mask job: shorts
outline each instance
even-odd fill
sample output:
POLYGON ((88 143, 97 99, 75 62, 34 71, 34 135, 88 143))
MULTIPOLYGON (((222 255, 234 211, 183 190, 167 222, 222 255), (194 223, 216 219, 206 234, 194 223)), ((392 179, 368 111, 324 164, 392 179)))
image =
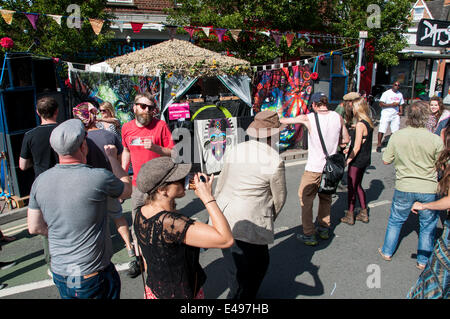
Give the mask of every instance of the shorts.
POLYGON ((383 134, 386 133, 388 126, 390 125, 391 134, 399 130, 400 126, 400 116, 396 113, 387 113, 382 111, 381 114, 378 132, 383 134))

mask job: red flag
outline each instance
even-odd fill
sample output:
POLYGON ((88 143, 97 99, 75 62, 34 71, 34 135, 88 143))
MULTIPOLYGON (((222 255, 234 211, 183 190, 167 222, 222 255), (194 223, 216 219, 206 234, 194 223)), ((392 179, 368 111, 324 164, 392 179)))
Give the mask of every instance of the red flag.
POLYGON ((292 44, 293 38, 294 40, 295 34, 293 33, 290 32, 286 33, 286 41, 289 48, 292 44))
POLYGON ((140 23, 130 22, 132 28, 134 33, 139 33, 141 31, 143 24, 144 23, 140 23))

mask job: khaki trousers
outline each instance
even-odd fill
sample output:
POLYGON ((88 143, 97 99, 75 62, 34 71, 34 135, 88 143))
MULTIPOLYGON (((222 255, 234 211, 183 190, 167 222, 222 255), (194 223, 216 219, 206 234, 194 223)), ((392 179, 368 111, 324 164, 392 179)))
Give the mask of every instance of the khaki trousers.
POLYGON ((318 194, 319 198, 319 202, 318 213, 316 221, 320 226, 328 228, 330 227, 330 216, 332 197, 331 195, 317 193, 318 191, 320 185, 322 173, 318 173, 307 171, 305 171, 302 177, 298 193, 302 212, 302 223, 304 235, 310 236, 315 233, 315 229, 313 221, 313 203, 316 196, 318 194))

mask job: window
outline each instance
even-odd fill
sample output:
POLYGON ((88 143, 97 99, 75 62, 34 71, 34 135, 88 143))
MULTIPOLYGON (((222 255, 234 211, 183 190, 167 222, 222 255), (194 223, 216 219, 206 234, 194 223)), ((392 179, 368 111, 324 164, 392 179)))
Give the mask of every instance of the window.
POLYGON ((423 7, 416 7, 418 8, 414 8, 413 19, 413 21, 418 21, 422 19, 424 14, 425 8, 423 7))

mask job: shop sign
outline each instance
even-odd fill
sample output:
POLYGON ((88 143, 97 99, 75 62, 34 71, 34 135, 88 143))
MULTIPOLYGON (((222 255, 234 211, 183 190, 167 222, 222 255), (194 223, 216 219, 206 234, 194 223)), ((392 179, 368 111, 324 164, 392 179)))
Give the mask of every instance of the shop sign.
POLYGON ((416 35, 416 45, 420 46, 443 47, 450 47, 450 21, 433 20, 427 19, 422 19, 419 24, 416 35))

